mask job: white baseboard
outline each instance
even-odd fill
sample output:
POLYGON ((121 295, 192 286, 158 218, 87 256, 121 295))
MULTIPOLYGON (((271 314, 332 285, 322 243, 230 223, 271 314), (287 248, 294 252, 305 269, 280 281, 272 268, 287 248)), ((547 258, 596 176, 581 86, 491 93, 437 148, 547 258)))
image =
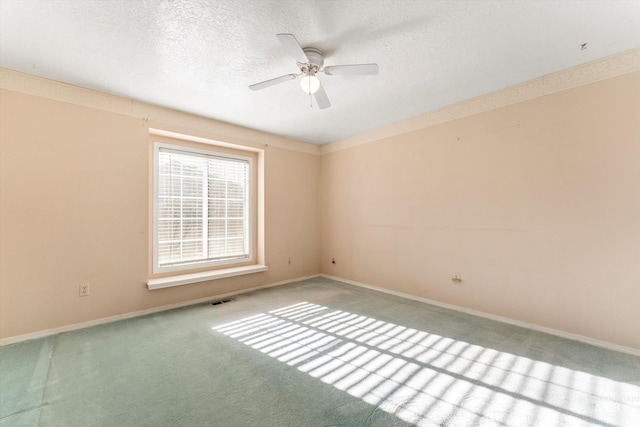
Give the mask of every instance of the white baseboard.
POLYGON ((619 352, 625 353, 640 357, 640 349, 624 346, 579 335, 538 325, 516 320, 471 309, 416 296, 400 292, 393 291, 383 288, 351 280, 324 274, 318 276, 325 278, 372 290, 445 308, 484 318, 501 322, 573 340, 619 352))
POLYGON ((152 308, 88 321, 35 332, 6 338, 0 339, 0 346, 8 345, 21 342, 53 335, 61 333, 118 321, 183 307, 207 302, 264 289, 313 278, 321 275, 317 274, 282 281, 260 286, 210 296, 152 308))
POLYGON ((453 310, 545 333, 589 344, 611 350, 629 354, 640 357, 640 349, 620 345, 538 325, 512 319, 458 306, 387 289, 359 282, 325 274, 317 274, 282 281, 264 285, 201 298, 123 314, 40 331, 6 338, 0 339, 0 346, 8 345, 61 333, 132 318, 220 299, 264 289, 301 281, 317 277, 321 277, 368 289, 453 310))

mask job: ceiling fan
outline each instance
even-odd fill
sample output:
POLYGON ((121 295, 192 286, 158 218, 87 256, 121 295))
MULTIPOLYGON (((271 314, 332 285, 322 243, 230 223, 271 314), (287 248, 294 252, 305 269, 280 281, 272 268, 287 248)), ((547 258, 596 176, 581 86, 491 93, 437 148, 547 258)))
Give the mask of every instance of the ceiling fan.
POLYGON ((330 107, 331 104, 316 74, 323 72, 327 75, 378 75, 378 65, 374 63, 364 64, 340 65, 324 67, 324 61, 322 52, 316 48, 308 47, 302 48, 293 34, 285 33, 281 33, 276 35, 279 40, 288 52, 295 60, 300 73, 294 74, 289 74, 254 84, 248 87, 252 90, 258 90, 281 83, 286 81, 295 79, 299 76, 305 76, 300 80, 303 91, 309 95, 313 95, 319 108, 324 109, 330 107))

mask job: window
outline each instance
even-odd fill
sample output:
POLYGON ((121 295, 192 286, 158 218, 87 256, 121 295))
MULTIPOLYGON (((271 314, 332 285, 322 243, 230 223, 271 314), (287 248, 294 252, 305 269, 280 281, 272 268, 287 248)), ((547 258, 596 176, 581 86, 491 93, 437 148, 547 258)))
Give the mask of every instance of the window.
POLYGON ((253 260, 252 227, 252 158, 236 155, 156 142, 154 146, 154 226, 153 265, 154 273, 245 263, 253 260))

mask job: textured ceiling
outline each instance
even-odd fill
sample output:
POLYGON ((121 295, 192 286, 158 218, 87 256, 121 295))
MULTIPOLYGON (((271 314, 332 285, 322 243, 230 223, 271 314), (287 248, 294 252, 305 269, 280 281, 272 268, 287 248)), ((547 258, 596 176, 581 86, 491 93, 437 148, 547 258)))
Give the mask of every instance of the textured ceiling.
POLYGON ((331 0, 231 0, 209 1, 185 0, 1 0, 0 5, 0 66, 317 144, 328 143, 619 52, 640 47, 640 1, 519 1, 331 0), (319 76, 333 106, 327 109, 310 108, 310 98, 302 92, 297 81, 290 81, 255 92, 248 89, 248 85, 297 71, 295 64, 274 35, 284 32, 294 33, 301 45, 319 48, 325 53, 325 65, 377 62, 381 68, 378 76, 319 76))

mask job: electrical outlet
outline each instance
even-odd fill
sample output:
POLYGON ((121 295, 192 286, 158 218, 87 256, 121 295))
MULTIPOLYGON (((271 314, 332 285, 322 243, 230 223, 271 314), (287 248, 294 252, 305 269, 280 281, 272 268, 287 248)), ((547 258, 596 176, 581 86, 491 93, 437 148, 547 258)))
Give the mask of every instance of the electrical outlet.
POLYGON ((90 294, 90 286, 88 283, 84 283, 79 285, 79 296, 82 297, 89 296, 90 294))

